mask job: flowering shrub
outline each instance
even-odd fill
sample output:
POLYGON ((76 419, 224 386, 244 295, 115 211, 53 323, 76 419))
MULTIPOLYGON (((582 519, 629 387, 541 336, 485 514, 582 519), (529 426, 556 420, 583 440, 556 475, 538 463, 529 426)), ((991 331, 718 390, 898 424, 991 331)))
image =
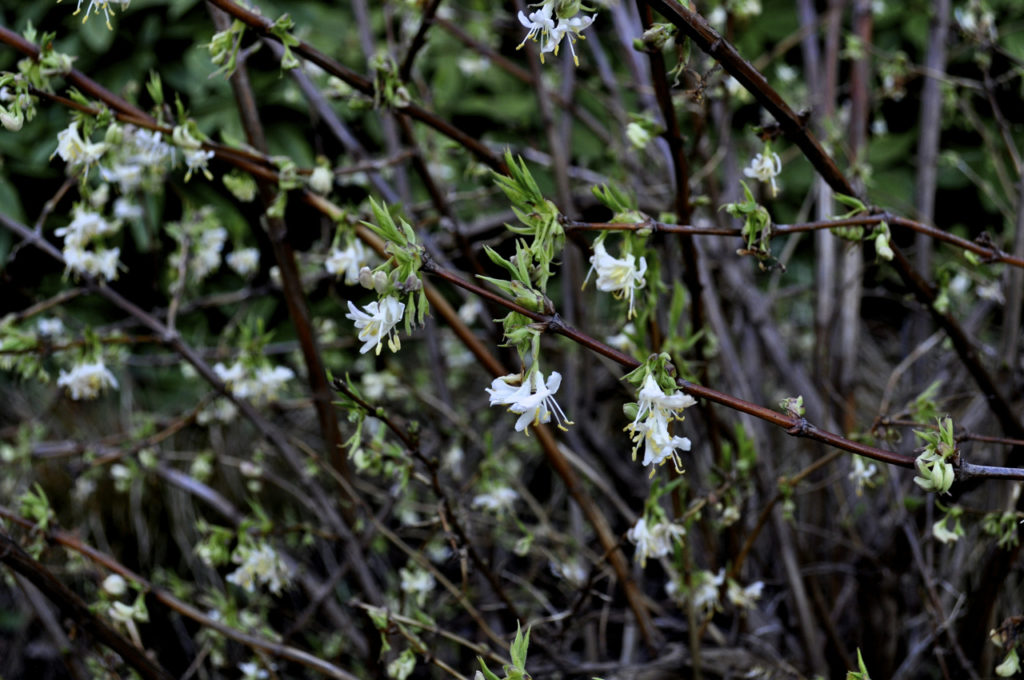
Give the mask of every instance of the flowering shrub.
POLYGON ((1022 43, 1011 29, 1024 15, 1016 3, 968 0, 913 7, 878 1, 819 16, 817 3, 637 1, 258 3, 118 0, 18 4, 0 23, 0 463, 0 595, 11 614, 0 628, 0 677, 421 678, 650 677, 670 666, 686 677, 903 677, 1017 675, 1024 636, 1014 565, 1024 510, 1020 482, 1024 229, 1020 228, 1022 43))

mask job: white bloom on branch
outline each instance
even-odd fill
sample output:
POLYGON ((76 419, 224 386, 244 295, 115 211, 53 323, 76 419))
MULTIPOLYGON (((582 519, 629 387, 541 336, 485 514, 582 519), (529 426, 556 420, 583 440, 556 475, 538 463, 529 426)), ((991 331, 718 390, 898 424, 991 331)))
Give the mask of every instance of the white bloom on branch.
POLYGON ((770 183, 772 197, 776 196, 778 189, 775 178, 781 173, 781 160, 777 153, 770 152, 767 148, 764 153, 758 153, 752 160, 749 166, 744 169, 744 175, 750 178, 754 178, 764 183, 770 183))
POLYGON ((64 238, 65 246, 71 245, 83 247, 96 237, 117 232, 119 224, 109 222, 98 213, 81 209, 77 209, 71 223, 64 227, 59 228, 54 232, 56 236, 64 238))
POLYGON ((435 578, 429 571, 413 566, 412 568, 400 568, 401 590, 405 593, 413 597, 419 607, 423 607, 427 596, 434 588, 436 584, 435 578))
POLYGON ((510 412, 521 414, 515 426, 516 431, 522 432, 531 424, 535 426, 550 422, 553 414, 559 428, 565 430, 564 425, 572 424, 553 396, 560 386, 561 376, 559 372, 552 372, 546 382, 540 370, 535 370, 524 379, 521 374, 511 374, 496 378, 486 390, 490 395, 490 405, 508 405, 510 412))
POLYGON ((78 130, 78 121, 72 121, 67 128, 58 133, 58 146, 54 153, 67 163, 69 167, 73 169, 81 165, 87 173, 90 166, 98 161, 107 149, 107 144, 100 142, 93 143, 85 141, 81 136, 78 130))
POLYGON ((634 314, 634 291, 645 286, 645 275, 647 268, 646 260, 642 255, 639 259, 639 266, 634 255, 628 254, 622 258, 616 258, 608 254, 602 241, 594 245, 594 255, 590 256, 591 270, 597 272, 597 288, 604 292, 611 292, 617 299, 628 298, 629 304, 628 318, 632 318, 634 314))
POLYGON ((634 421, 626 427, 634 443, 633 454, 634 459, 641 443, 645 445, 644 465, 660 465, 671 457, 678 471, 683 470, 678 451, 690 451, 691 441, 685 437, 672 436, 669 430, 669 424, 674 420, 683 421, 682 410, 697 403, 692 397, 680 391, 668 395, 661 389, 653 375, 648 374, 638 395, 638 410, 634 421))
POLYGON ((85 250, 81 245, 65 245, 63 252, 66 267, 66 271, 89 276, 106 280, 113 280, 117 275, 117 267, 119 260, 120 248, 114 248, 95 251, 85 250))
POLYGON ((193 150, 184 150, 184 157, 187 167, 185 178, 186 183, 190 179, 193 172, 197 170, 203 173, 208 180, 212 180, 213 176, 207 166, 209 160, 214 157, 214 152, 199 149, 193 150))
POLYGON ((358 339, 364 343, 360 350, 361 355, 373 349, 378 356, 386 338, 389 349, 393 352, 397 352, 401 346, 400 339, 395 331, 396 325, 402 320, 405 308, 405 304, 391 296, 386 296, 378 302, 372 302, 366 305, 363 310, 358 309, 351 301, 347 302, 350 313, 346 314, 346 318, 353 320, 358 331, 358 339))
POLYGON ((861 456, 854 456, 852 467, 848 477, 856 486, 856 495, 861 496, 864 488, 873 486, 873 478, 878 469, 874 463, 866 462, 866 459, 861 456))
POLYGON ((569 19, 560 19, 558 24, 550 34, 549 41, 545 45, 542 52, 553 51, 557 57, 560 42, 564 37, 568 39, 569 46, 575 66, 579 66, 579 59, 575 52, 575 43, 577 39, 585 39, 581 32, 592 24, 595 18, 594 16, 584 16, 579 14, 569 19))
MULTIPOLYGON (((521 49, 527 42, 531 40, 535 41, 542 40, 546 43, 555 27, 555 22, 552 18, 553 8, 553 4, 549 2, 545 2, 541 8, 527 15, 522 11, 518 11, 518 18, 521 24, 528 29, 528 33, 521 43, 516 48, 521 49)), ((547 51, 543 50, 542 54, 547 51)))
POLYGON ((760 598, 765 584, 761 581, 757 581, 744 588, 735 581, 729 578, 727 592, 727 597, 734 606, 744 609, 753 609, 756 601, 760 598))
POLYGON ((344 274, 344 280, 347 285, 353 285, 358 282, 360 269, 368 262, 368 256, 366 250, 361 241, 353 240, 349 246, 343 249, 332 248, 324 264, 326 270, 335 277, 344 274))
POLYGON ((684 526, 668 522, 662 522, 648 527, 645 517, 641 517, 627 533, 628 539, 636 545, 635 559, 644 567, 648 558, 660 558, 668 555, 672 548, 674 540, 684 537, 686 533, 684 526))
POLYGON ((115 377, 106 367, 102 360, 75 365, 70 371, 61 370, 57 382, 58 386, 66 388, 72 400, 89 400, 94 399, 104 390, 108 388, 117 389, 119 385, 115 377))
POLYGON ((557 56, 559 46, 563 38, 568 38, 570 50, 573 56, 574 63, 578 66, 579 62, 575 52, 575 41, 582 38, 582 32, 592 24, 596 17, 577 14, 570 18, 553 18, 554 4, 553 0, 545 0, 541 7, 528 15, 520 10, 518 14, 518 19, 523 26, 528 29, 528 33, 516 49, 522 48, 528 41, 532 40, 541 44, 541 50, 540 57, 542 62, 546 53, 552 52, 557 56))

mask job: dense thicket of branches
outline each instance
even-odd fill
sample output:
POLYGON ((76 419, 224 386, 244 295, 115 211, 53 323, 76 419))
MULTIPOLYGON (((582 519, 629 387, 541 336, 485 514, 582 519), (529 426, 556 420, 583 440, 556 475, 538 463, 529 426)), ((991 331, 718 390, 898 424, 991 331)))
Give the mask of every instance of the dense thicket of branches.
POLYGON ((0 13, 0 488, 0 677, 147 677, 473 677, 481 663, 516 679, 530 628, 527 670, 533 678, 842 677, 862 663, 875 679, 1011 675, 1024 607, 1019 580, 1022 454, 1024 11, 1015 1, 605 0, 526 3, 449 0, 256 3, 259 10, 224 0, 106 2, 18 3, 0 13))

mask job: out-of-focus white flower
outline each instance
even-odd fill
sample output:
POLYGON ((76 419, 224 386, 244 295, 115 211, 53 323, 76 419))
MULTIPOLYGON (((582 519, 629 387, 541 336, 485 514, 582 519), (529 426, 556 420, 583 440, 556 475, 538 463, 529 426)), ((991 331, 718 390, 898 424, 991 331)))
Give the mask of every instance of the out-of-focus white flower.
POLYGON ((728 599, 734 606, 745 609, 752 609, 757 601, 761 596, 764 585, 762 581, 757 581, 744 588, 739 585, 736 581, 730 579, 728 583, 727 594, 728 599))
POLYGON ((567 581, 573 586, 578 588, 584 586, 587 580, 588 572, 577 560, 564 561, 550 561, 550 568, 553 574, 567 581))
POLYGON ((238 274, 243 277, 249 277, 257 271, 259 266, 259 250, 253 247, 236 250, 226 256, 226 261, 229 267, 238 274))
POLYGON ((185 178, 185 182, 189 181, 194 171, 199 170, 209 180, 213 180, 213 175, 207 166, 209 161, 213 158, 215 154, 212 150, 208 151, 201 149, 190 149, 183 152, 185 161, 187 168, 185 178))
POLYGON ((877 471, 877 466, 873 463, 867 462, 862 456, 854 456, 851 470, 847 477, 856 485, 856 495, 861 496, 864 488, 873 486, 872 479, 877 471))
POLYGON ((1012 677, 1021 671, 1021 665, 1015 646, 1009 653, 1002 663, 998 665, 995 669, 996 674, 1001 677, 1012 677))
POLYGON ((611 292, 617 299, 628 298, 629 304, 628 318, 632 318, 634 314, 634 290, 645 286, 645 274, 647 267, 646 259, 641 256, 638 265, 634 255, 628 254, 621 258, 615 258, 608 254, 602 241, 594 245, 594 254, 590 257, 591 271, 597 271, 597 288, 604 292, 611 292))
POLYGON ((18 109, 10 110, 4 107, 0 107, 0 124, 6 129, 13 132, 20 131, 24 123, 24 113, 18 109))
POLYGON ((83 247, 97 237, 117 232, 120 224, 108 222, 100 213, 77 208, 71 223, 64 227, 59 228, 54 232, 56 236, 64 238, 65 247, 69 245, 83 247))
POLYGON ((645 567, 648 558, 659 558, 668 555, 672 548, 674 541, 686 535, 685 528, 681 525, 669 522, 661 522, 648 528, 645 517, 641 517, 627 533, 628 539, 636 545, 635 559, 641 563, 641 567, 645 567))
POLYGON ((777 153, 765 151, 767 152, 756 154, 748 167, 744 169, 744 175, 750 178, 755 178, 762 182, 771 184, 771 193, 773 197, 777 195, 778 187, 775 179, 781 172, 781 160, 777 153))
POLYGON ((40 336, 49 337, 54 337, 62 335, 65 330, 64 324, 60 318, 54 317, 52 318, 41 318, 37 320, 37 331, 40 336))
POLYGON ((102 178, 108 182, 117 182, 122 193, 129 193, 141 185, 143 178, 143 166, 133 163, 115 163, 109 167, 105 166, 100 166, 100 173, 102 178))
POLYGON ((647 146, 651 139, 651 133, 648 128, 636 122, 631 122, 627 125, 626 132, 626 136, 631 145, 637 149, 642 149, 647 146))
POLYGON ((258 548, 243 545, 236 548, 232 555, 232 561, 240 565, 237 569, 227 576, 227 581, 235 584, 249 592, 253 592, 257 585, 266 586, 271 593, 278 594, 282 588, 289 580, 291 573, 287 565, 270 545, 264 542, 260 544, 258 548))
POLYGON ((695 609, 707 615, 720 606, 719 591, 725 580, 724 569, 720 569, 717 575, 705 570, 696 573, 694 577, 694 584, 692 588, 692 601, 695 609))
POLYGON ((237 361, 229 367, 219 362, 213 367, 214 371, 234 396, 260 402, 271 402, 276 400, 284 385, 296 376, 290 368, 282 366, 262 366, 251 372, 241 361, 237 361))
POLYGON ((364 310, 359 310, 350 300, 348 303, 349 313, 346 318, 353 320, 358 331, 358 339, 364 343, 360 350, 361 355, 373 349, 378 356, 386 338, 389 349, 393 352, 397 352, 401 346, 400 339, 395 330, 396 325, 402 320, 405 308, 405 304, 391 296, 386 296, 378 302, 372 302, 364 306, 364 310))
POLYGON ((358 282, 360 269, 368 262, 368 256, 366 250, 361 241, 354 239, 345 249, 332 248, 325 262, 325 268, 331 275, 338 276, 344 274, 344 280, 347 285, 353 285, 358 282))
POLYGON ((486 493, 475 496, 472 502, 472 507, 482 509, 500 514, 513 508, 515 501, 518 497, 518 493, 514 490, 508 487, 495 487, 486 493))
POLYGON ((132 147, 131 162, 147 167, 163 169, 167 166, 173 166, 175 162, 176 148, 164 141, 162 133, 126 125, 125 132, 125 139, 132 147))
POLYGON ((333 186, 334 180, 334 175, 330 168, 319 164, 311 173, 308 180, 310 188, 315 192, 319 194, 324 195, 330 192, 333 186))
POLYGON ((943 518, 935 522, 932 527, 932 534, 935 539, 944 544, 947 544, 958 541, 959 536, 954 530, 950 530, 947 526, 947 517, 943 517, 943 518))
POLYGON ((94 251, 86 250, 79 245, 71 244, 65 246, 62 254, 65 261, 66 271, 104 279, 109 281, 116 278, 120 252, 120 248, 102 249, 94 251))
POLYGON ((195 255, 191 264, 191 274, 197 282, 205 278, 219 267, 221 263, 221 254, 228 235, 226 230, 220 226, 202 231, 195 248, 195 255))
POLYGON ((521 374, 511 374, 496 378, 486 390, 490 395, 490 405, 507 405, 512 412, 520 415, 515 426, 516 431, 522 432, 531 424, 535 425, 550 422, 553 414, 559 428, 565 430, 564 424, 571 424, 553 396, 560 386, 561 374, 553 371, 546 382, 540 370, 534 370, 524 381, 521 374))
POLYGON ((61 370, 57 382, 58 386, 66 388, 72 400, 89 400, 94 399, 104 390, 108 388, 118 389, 118 383, 115 377, 106 367, 102 359, 94 362, 78 364, 69 371, 61 370))
POLYGON ((103 581, 101 585, 102 589, 108 594, 115 597, 119 597, 125 593, 127 589, 127 584, 124 578, 118 574, 114 573, 107 576, 103 581))
POLYGON ((243 674, 243 680, 266 680, 269 676, 269 672, 254 661, 239 663, 237 667, 239 671, 243 674))
POLYGON ((400 569, 401 589, 404 593, 413 596, 418 606, 422 607, 426 600, 427 595, 433 590, 436 584, 434 576, 428 571, 417 567, 400 569))

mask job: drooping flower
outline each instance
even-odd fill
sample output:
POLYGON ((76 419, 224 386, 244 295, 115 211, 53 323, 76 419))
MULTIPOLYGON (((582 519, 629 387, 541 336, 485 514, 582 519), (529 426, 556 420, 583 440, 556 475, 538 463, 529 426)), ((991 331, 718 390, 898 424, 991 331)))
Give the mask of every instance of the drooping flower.
POLYGON ((641 517, 627 533, 628 539, 636 545, 635 559, 644 567, 648 558, 659 558, 668 555, 672 548, 673 541, 678 537, 685 536, 686 532, 683 526, 669 522, 661 522, 648 528, 645 517, 641 517))
POLYGON ((66 388, 72 400, 88 400, 95 399, 107 387, 117 389, 119 385, 115 377, 106 367, 102 360, 92 362, 77 364, 69 371, 61 370, 57 382, 58 386, 66 388))
POLYGON ((667 395, 658 384, 653 375, 648 374, 638 394, 638 410, 634 421, 626 427, 634 443, 633 455, 634 459, 641 443, 645 445, 644 465, 659 465, 671 458, 679 471, 683 470, 678 451, 690 451, 691 441, 685 437, 673 436, 669 431, 669 422, 684 420, 681 411, 697 403, 692 397, 680 391, 667 395))
POLYGON ((208 180, 212 180, 213 176, 211 172, 207 167, 208 161, 214 157, 214 151, 200 149, 188 150, 183 151, 184 157, 187 167, 185 178, 186 183, 190 179, 193 172, 197 170, 203 173, 208 180))
POLYGON ((553 8, 553 4, 546 2, 539 9, 527 15, 522 11, 518 11, 518 18, 521 24, 528 29, 528 33, 521 43, 516 48, 520 49, 530 40, 537 41, 538 39, 547 41, 550 34, 555 28, 555 22, 552 18, 553 8))
POLYGON ((252 592, 257 585, 266 586, 273 594, 278 594, 283 586, 287 584, 291 574, 290 569, 274 549, 268 543, 263 543, 257 548, 243 545, 236 548, 232 555, 232 561, 240 565, 237 569, 227 576, 226 580, 237 585, 247 591, 252 592))
POLYGON ((107 149, 107 144, 100 142, 93 143, 85 141, 81 136, 78 129, 78 121, 72 121, 67 128, 58 133, 58 146, 54 153, 67 163, 70 168, 83 167, 87 173, 91 165, 99 160, 107 149))
POLYGON ((757 581, 744 588, 739 585, 734 579, 728 579, 727 597, 734 606, 745 609, 751 609, 754 607, 756 600, 760 598, 765 584, 761 581, 757 581))
POLYGON ((595 17, 578 14, 570 19, 561 18, 554 30, 550 32, 549 39, 543 47, 542 52, 553 51, 557 57, 559 45, 565 36, 568 40, 569 46, 575 65, 579 66, 579 59, 575 52, 575 43, 577 39, 585 39, 581 32, 593 23, 595 17))
POLYGON ((749 166, 744 169, 744 175, 750 178, 755 178, 762 182, 770 183, 772 196, 776 196, 778 189, 775 178, 781 173, 781 160, 777 153, 766 149, 764 153, 758 153, 752 160, 749 166))
POLYGON ((515 426, 516 431, 522 432, 531 424, 535 426, 549 422, 554 414, 558 426, 564 430, 564 425, 572 424, 554 398, 554 393, 560 388, 561 376, 559 372, 552 372, 546 382, 540 370, 535 370, 524 379, 521 374, 511 374, 496 378, 486 390, 490 395, 490 405, 507 405, 512 412, 520 415, 515 426))
POLYGON ((405 304, 391 296, 385 296, 379 302, 375 301, 365 305, 364 310, 359 310, 351 301, 347 302, 350 313, 346 314, 346 318, 353 320, 358 331, 358 338, 365 343, 360 350, 361 355, 373 349, 378 356, 386 338, 391 352, 397 352, 401 346, 400 339, 395 330, 396 325, 402 320, 405 308, 405 304))
POLYGON ((358 281, 360 269, 368 262, 367 252, 361 241, 353 240, 345 249, 332 248, 324 264, 326 270, 331 274, 337 276, 344 274, 344 280, 347 285, 353 285, 358 281))
POLYGON ((597 271, 597 288, 604 292, 611 292, 617 299, 628 298, 629 304, 628 318, 632 318, 634 314, 634 290, 645 286, 646 260, 642 255, 639 259, 639 266, 634 255, 628 254, 621 258, 616 258, 608 254, 602 241, 594 245, 594 254, 590 257, 591 271, 597 271))

